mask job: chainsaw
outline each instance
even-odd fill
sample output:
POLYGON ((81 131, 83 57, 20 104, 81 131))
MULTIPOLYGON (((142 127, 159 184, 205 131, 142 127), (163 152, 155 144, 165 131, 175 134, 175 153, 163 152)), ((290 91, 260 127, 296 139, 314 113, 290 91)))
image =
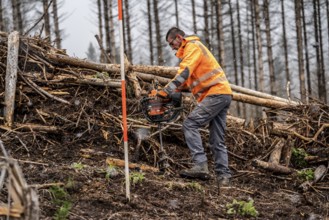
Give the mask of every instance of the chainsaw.
POLYGON ((149 122, 154 123, 169 122, 175 119, 176 119, 179 114, 182 107, 181 105, 182 97, 181 93, 177 93, 179 92, 173 94, 170 98, 152 97, 143 97, 141 101, 141 105, 142 111, 145 117, 149 122))
POLYGON ((182 104, 182 93, 178 92, 171 95, 170 98, 165 98, 154 96, 156 97, 143 97, 141 100, 141 105, 142 111, 145 117, 149 122, 153 123, 157 123, 158 125, 160 144, 159 160, 158 162, 159 170, 162 172, 169 168, 168 159, 165 152, 163 148, 162 135, 162 131, 161 127, 163 122, 169 122, 176 119, 182 109, 183 109, 182 104))

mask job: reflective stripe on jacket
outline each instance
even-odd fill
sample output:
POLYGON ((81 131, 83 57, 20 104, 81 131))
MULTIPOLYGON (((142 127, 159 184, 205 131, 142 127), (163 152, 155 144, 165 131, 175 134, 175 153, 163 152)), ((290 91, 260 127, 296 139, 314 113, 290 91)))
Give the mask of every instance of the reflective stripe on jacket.
POLYGON ((199 37, 195 36, 189 36, 184 38, 181 47, 177 50, 176 56, 182 60, 179 66, 178 72, 174 78, 164 87, 164 91, 170 94, 176 90, 184 90, 189 89, 196 98, 198 102, 202 101, 205 96, 216 94, 232 94, 232 91, 230 87, 227 79, 224 72, 212 54, 200 41, 199 37))

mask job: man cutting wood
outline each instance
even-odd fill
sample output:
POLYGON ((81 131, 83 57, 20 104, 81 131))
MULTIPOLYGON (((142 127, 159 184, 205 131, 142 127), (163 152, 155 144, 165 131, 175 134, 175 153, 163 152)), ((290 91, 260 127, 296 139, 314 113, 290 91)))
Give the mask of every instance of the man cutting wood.
POLYGON ((209 146, 213 153, 215 165, 215 171, 218 183, 222 185, 230 184, 231 172, 228 166, 228 158, 227 149, 225 143, 226 117, 232 98, 232 91, 228 81, 223 70, 210 51, 201 43, 200 38, 194 35, 187 36, 181 29, 174 27, 167 31, 166 40, 172 49, 177 51, 176 56, 181 59, 178 72, 174 78, 162 89, 152 94, 162 97, 170 97, 175 91, 190 91, 194 96, 198 103, 183 123, 183 130, 186 142, 191 152, 193 166, 189 169, 182 170, 180 173, 181 177, 188 178, 196 178, 205 180, 210 178, 208 167, 208 159, 203 146, 201 136, 198 130, 201 127, 209 124, 209 146))

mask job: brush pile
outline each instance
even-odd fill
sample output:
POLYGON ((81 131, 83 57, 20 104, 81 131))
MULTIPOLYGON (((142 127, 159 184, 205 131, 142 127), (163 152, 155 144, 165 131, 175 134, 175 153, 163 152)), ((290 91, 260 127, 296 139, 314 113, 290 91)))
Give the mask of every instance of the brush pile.
MULTIPOLYGON (((122 136, 120 64, 102 64, 70 57, 62 50, 57 49, 42 39, 38 38, 19 36, 17 60, 10 59, 12 51, 8 45, 8 34, 0 32, 0 97, 1 101, 0 130, 1 139, 8 151, 18 159, 30 160, 35 154, 39 162, 53 164, 60 158, 71 160, 92 157, 101 153, 119 160, 123 158, 122 136), (17 67, 17 77, 7 76, 14 73, 8 66, 17 67), (13 82, 16 84, 14 93, 8 94, 10 86, 13 82), (12 112, 8 106, 13 105, 12 112)), ((227 144, 231 158, 230 165, 237 178, 258 169, 269 175, 274 174, 283 178, 296 175, 300 170, 312 169, 315 176, 306 183, 299 182, 300 189, 307 192, 311 188, 328 194, 328 176, 326 175, 329 158, 329 106, 314 99, 308 104, 292 101, 232 85, 234 92, 233 99, 240 103, 247 103, 264 108, 267 118, 248 120, 231 116, 228 117, 227 144)), ((155 167, 159 158, 158 154, 159 146, 157 126, 146 121, 141 112, 139 100, 152 86, 152 81, 156 80, 164 86, 174 75, 177 68, 156 66, 132 65, 127 60, 125 64, 127 84, 127 105, 129 144, 129 152, 133 162, 155 167)), ((182 121, 196 103, 188 96, 184 96, 184 111, 176 121, 163 124, 164 140, 170 164, 169 175, 173 175, 180 169, 188 166, 191 161, 181 130, 182 121)), ((208 135, 207 128, 200 131, 206 141, 208 135)))

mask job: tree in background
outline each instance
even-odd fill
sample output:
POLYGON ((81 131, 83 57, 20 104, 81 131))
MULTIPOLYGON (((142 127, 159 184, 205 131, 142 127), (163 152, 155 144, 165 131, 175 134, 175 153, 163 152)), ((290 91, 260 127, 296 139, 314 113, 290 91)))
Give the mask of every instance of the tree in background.
POLYGON ((301 12, 301 1, 299 0, 295 0, 295 15, 296 29, 297 37, 296 44, 297 42, 298 61, 298 68, 300 84, 300 87, 301 101, 305 102, 306 101, 306 97, 305 78, 304 67, 303 52, 302 35, 302 31, 301 12))
POLYGON ((161 40, 163 35, 161 35, 160 17, 159 12, 158 4, 158 0, 153 0, 153 4, 155 28, 156 40, 155 40, 157 52, 157 63, 158 65, 162 65, 164 64, 164 60, 162 50, 163 44, 162 46, 161 40))
POLYGON ((50 16, 48 10, 49 9, 48 4, 48 0, 42 0, 43 5, 44 19, 44 24, 45 34, 48 39, 48 40, 50 43, 52 38, 51 35, 50 20, 50 16))
POLYGON ((5 31, 4 14, 3 16, 3 12, 4 13, 2 4, 2 0, 0 0, 0 31, 5 31))
POLYGON ((12 8, 13 25, 13 29, 20 32, 21 33, 23 33, 23 22, 21 10, 21 0, 11 0, 12 8))
POLYGON ((88 59, 92 61, 96 61, 95 62, 99 59, 97 59, 97 55, 96 50, 92 43, 90 41, 88 49, 86 54, 87 58, 88 59))
POLYGON ((56 46, 57 48, 61 49, 61 35, 60 31, 61 33, 59 26, 59 20, 58 13, 57 0, 51 0, 53 1, 52 6, 53 4, 53 10, 52 14, 53 12, 54 29, 55 38, 54 42, 55 40, 56 46))
POLYGON ((126 49, 126 53, 128 60, 132 63, 133 63, 132 48, 131 35, 130 20, 129 5, 129 1, 124 1, 125 5, 125 28, 126 26, 125 31, 125 44, 127 48, 126 49))

